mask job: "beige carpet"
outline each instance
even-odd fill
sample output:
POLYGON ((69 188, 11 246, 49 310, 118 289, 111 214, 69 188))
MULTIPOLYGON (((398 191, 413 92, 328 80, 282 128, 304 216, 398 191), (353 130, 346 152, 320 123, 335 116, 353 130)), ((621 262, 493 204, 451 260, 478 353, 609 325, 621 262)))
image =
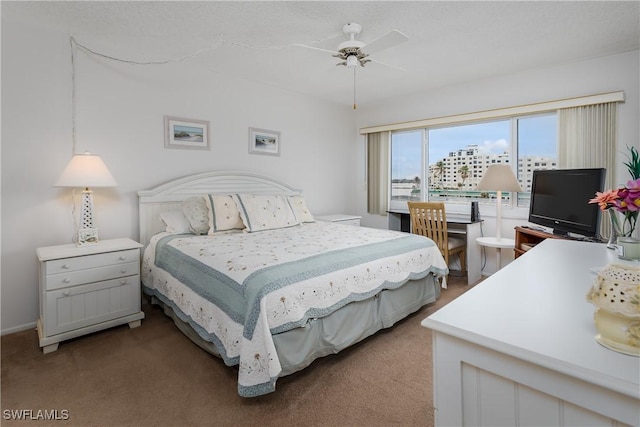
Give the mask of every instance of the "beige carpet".
POLYGON ((85 426, 234 426, 242 425, 271 426, 279 425, 312 426, 426 426, 433 425, 431 341, 430 331, 420 326, 421 320, 468 289, 461 278, 449 277, 449 289, 443 291, 437 303, 424 307, 412 316, 340 353, 320 359, 304 370, 278 380, 276 392, 252 399, 240 398, 237 393, 237 370, 192 344, 157 307, 143 306, 146 316, 140 328, 130 329, 125 325, 61 343, 58 351, 44 356, 39 348, 35 329, 5 336, 1 340, 1 388, 2 426, 54 425, 85 426), (57 410, 60 417, 68 413, 68 420, 50 422, 41 420, 17 421, 7 420, 7 410, 31 410, 31 417, 37 418, 41 411, 57 410))

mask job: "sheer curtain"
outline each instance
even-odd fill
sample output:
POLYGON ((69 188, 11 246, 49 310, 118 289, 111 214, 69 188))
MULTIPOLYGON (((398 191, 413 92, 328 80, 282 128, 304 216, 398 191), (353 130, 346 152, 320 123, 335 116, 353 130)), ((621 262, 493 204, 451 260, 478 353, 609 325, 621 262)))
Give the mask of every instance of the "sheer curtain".
MULTIPOLYGON (((617 115, 617 102, 606 103, 560 109, 558 110, 559 148, 559 156, 558 163, 561 168, 606 168, 605 189, 615 188, 616 166, 616 137, 617 115)), ((600 226, 600 232, 602 236, 609 236, 611 230, 610 223, 603 214, 600 226)))
POLYGON ((369 214, 387 215, 388 206, 389 171, 390 132, 385 131, 367 134, 367 210, 369 214))

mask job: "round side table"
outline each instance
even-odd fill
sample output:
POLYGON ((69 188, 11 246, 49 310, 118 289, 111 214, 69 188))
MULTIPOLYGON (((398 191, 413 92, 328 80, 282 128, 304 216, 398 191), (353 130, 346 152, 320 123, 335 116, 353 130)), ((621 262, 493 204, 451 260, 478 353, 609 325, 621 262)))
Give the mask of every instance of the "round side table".
POLYGON ((487 237, 478 237, 477 241, 479 245, 487 247, 492 247, 497 248, 497 256, 496 263, 498 271, 501 267, 501 249, 513 249, 515 246, 515 240, 507 238, 487 237))

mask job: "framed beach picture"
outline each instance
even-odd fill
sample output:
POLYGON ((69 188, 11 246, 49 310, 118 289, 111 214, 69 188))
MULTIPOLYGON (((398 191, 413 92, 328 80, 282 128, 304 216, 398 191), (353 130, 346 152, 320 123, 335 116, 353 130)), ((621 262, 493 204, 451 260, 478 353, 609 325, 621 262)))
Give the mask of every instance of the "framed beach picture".
POLYGON ((280 152, 280 132, 254 128, 249 128, 249 153, 256 154, 279 156, 280 152))
POLYGON ((164 116, 165 138, 165 148, 186 149, 209 150, 209 122, 207 121, 188 119, 166 116, 164 116))

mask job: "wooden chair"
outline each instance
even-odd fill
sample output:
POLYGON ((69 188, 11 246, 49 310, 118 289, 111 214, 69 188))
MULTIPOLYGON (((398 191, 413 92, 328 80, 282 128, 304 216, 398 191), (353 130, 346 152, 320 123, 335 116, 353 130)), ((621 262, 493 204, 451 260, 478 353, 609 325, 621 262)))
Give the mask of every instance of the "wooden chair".
POLYGON ((438 247, 448 266, 450 255, 458 254, 462 273, 466 273, 466 264, 465 260, 466 248, 466 241, 462 239, 449 236, 447 225, 445 207, 443 202, 413 202, 409 201, 408 206, 410 215, 411 227, 411 233, 425 236, 433 240, 438 247))

